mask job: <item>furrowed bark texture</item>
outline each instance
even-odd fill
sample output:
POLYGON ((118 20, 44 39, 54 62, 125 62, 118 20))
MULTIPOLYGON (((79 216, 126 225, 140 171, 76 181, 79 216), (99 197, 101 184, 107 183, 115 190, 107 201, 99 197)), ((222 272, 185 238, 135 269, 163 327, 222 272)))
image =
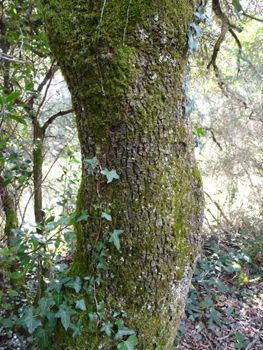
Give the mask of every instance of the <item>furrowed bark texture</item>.
MULTIPOLYGON (((76 115, 83 160, 97 156, 103 169, 115 169, 120 176, 120 180, 107 184, 98 167, 94 169, 87 163, 83 162, 82 181, 78 197, 77 210, 87 209, 90 217, 87 223, 77 225, 77 253, 69 274, 75 276, 87 276, 92 274, 91 262, 92 248, 99 232, 102 242, 103 232, 121 228, 124 232, 120 237, 121 251, 108 242, 110 256, 107 260, 110 271, 102 271, 103 283, 95 288, 98 301, 104 300, 107 312, 107 319, 113 321, 113 312, 127 311, 125 326, 134 329, 139 339, 137 349, 154 349, 157 341, 161 342, 162 349, 171 349, 183 312, 186 298, 201 239, 200 235, 203 205, 202 182, 194 160, 191 125, 189 118, 184 116, 182 104, 186 101, 182 85, 185 78, 188 45, 186 32, 193 17, 196 3, 184 0, 143 1, 135 0, 104 1, 78 0, 42 0, 44 14, 50 45, 69 86, 76 115), (112 222, 103 219, 101 231, 99 225, 100 211, 93 208, 94 203, 111 209, 112 222), (158 338, 158 331, 163 331, 166 337, 158 338), (99 147, 100 153, 95 155, 99 147)), ((95 341, 95 324, 89 324, 88 312, 96 310, 94 303, 87 302, 89 310, 81 314, 85 328, 88 332, 74 339, 64 334, 60 338, 68 349, 91 349, 95 341)), ((102 349, 114 349, 114 338, 100 333, 95 347, 102 349)))

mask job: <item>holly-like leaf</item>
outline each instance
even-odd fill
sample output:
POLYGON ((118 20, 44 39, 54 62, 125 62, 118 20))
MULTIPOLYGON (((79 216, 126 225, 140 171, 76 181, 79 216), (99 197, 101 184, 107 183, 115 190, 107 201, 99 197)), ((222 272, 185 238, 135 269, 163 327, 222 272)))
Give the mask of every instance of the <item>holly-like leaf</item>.
POLYGON ((27 127, 27 125, 26 121, 22 118, 15 115, 9 115, 9 118, 14 120, 22 124, 27 127))
POLYGON ((237 13, 238 13, 243 10, 242 9, 242 8, 239 2, 237 1, 239 0, 233 0, 232 3, 232 4, 235 8, 237 13))
POLYGON ((25 310, 25 314, 19 319, 16 322, 17 325, 22 326, 31 334, 34 332, 35 328, 42 325, 40 320, 35 316, 34 315, 35 309, 34 307, 30 308, 27 307, 25 310))
POLYGON ((101 174, 105 175, 107 178, 107 183, 109 183, 113 181, 113 179, 119 179, 119 175, 116 172, 116 170, 112 170, 110 172, 106 167, 105 169, 101 171, 101 174))
POLYGON ((71 308, 73 307, 70 306, 66 307, 65 305, 61 305, 59 308, 59 310, 55 315, 56 318, 60 318, 61 320, 61 322, 66 331, 67 331, 68 328, 70 323, 70 317, 75 314, 76 314, 76 311, 71 308))
POLYGON ((81 333, 80 329, 83 328, 82 321, 80 318, 77 323, 78 324, 70 324, 69 327, 72 331, 73 329, 73 333, 72 337, 75 338, 76 336, 81 334, 81 333))
POLYGON ((78 293, 82 287, 82 283, 80 278, 78 275, 74 281, 74 279, 66 283, 65 286, 75 289, 76 293, 78 293))
POLYGON ((118 350, 134 350, 135 348, 135 346, 138 340, 136 336, 134 334, 130 336, 127 340, 122 342, 117 346, 118 350))
POLYGON ((16 271, 12 273, 7 276, 8 278, 12 279, 16 279, 24 277, 24 274, 20 272, 16 271))
POLYGON ((83 160, 88 163, 93 167, 91 168, 95 169, 97 164, 96 165, 97 161, 97 157, 93 157, 92 159, 85 159, 83 160))
POLYGON ((120 249, 120 243, 119 236, 122 232, 123 234, 123 230, 114 230, 113 233, 110 233, 110 237, 109 242, 113 242, 115 246, 119 251, 120 249))
POLYGON ((202 30, 198 24, 197 26, 197 24, 193 22, 189 25, 194 28, 197 38, 198 37, 202 34, 202 30))
POLYGON ((185 103, 182 104, 182 105, 185 109, 184 117, 190 114, 192 110, 191 106, 189 106, 185 103))
POLYGON ((49 307, 56 304, 55 303, 55 302, 53 298, 51 296, 50 298, 46 299, 48 298, 41 298, 38 303, 39 304, 41 305, 41 309, 40 314, 43 318, 44 315, 45 317, 48 311, 49 311, 49 307))
POLYGON ((126 335, 130 335, 134 334, 134 331, 133 330, 128 328, 124 326, 124 323, 122 319, 118 320, 114 323, 118 326, 118 331, 115 336, 115 338, 120 340, 126 335))
POLYGON ((5 99, 4 103, 7 104, 9 102, 10 102, 14 100, 20 96, 20 93, 18 92, 12 92, 12 93, 8 95, 5 99))
POLYGON ((244 341, 244 337, 243 334, 237 331, 235 332, 235 336, 238 342, 242 343, 244 341))
POLYGON ((188 38, 188 42, 190 49, 194 51, 198 51, 199 50, 198 43, 194 38, 193 39, 192 33, 189 29, 187 32, 188 38))
POLYGON ((45 225, 47 225, 49 223, 53 222, 55 218, 55 216, 51 216, 45 221, 45 225))
MULTIPOLYGON (((19 296, 19 293, 16 291, 12 289, 8 289, 10 290, 7 290, 7 293, 13 296, 19 296)), ((3 289, 3 286, 2 287, 3 289)))
POLYGON ((104 323, 103 321, 102 326, 100 329, 100 333, 101 332, 105 331, 108 336, 112 335, 111 334, 111 329, 113 326, 113 324, 109 321, 106 323, 104 323))
POLYGON ((76 305, 75 307, 80 309, 84 311, 86 310, 86 307, 84 299, 79 300, 75 301, 76 305))

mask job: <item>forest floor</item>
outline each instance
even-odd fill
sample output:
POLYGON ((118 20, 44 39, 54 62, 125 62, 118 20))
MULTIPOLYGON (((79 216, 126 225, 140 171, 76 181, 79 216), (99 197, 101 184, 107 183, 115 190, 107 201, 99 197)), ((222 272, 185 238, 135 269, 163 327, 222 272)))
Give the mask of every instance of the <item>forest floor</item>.
MULTIPOLYGON (((263 247, 263 241, 247 234, 239 234, 231 235, 227 232, 218 232, 205 240, 200 258, 193 276, 185 309, 185 316, 180 325, 174 346, 176 350, 182 349, 187 350, 217 350, 221 349, 228 350, 238 348, 248 350, 263 350, 263 261, 262 257, 263 247)), ((12 331, 0 325, 0 350, 15 349, 38 349, 38 347, 32 344, 33 338, 25 336, 19 332, 17 325, 12 331)), ((9 318, 10 310, 6 310, 0 304, 0 316, 9 318)), ((162 337, 166 337, 164 330, 156 350, 162 350, 162 337)), ((69 261, 64 261, 68 265, 69 261)))
POLYGON ((202 253, 197 265, 192 281, 185 310, 185 317, 181 323, 175 344, 177 350, 181 349, 190 350, 217 350, 221 349, 228 350, 233 349, 258 350, 263 349, 263 281, 262 241, 245 234, 235 234, 231 239, 227 233, 218 232, 205 242, 202 253))

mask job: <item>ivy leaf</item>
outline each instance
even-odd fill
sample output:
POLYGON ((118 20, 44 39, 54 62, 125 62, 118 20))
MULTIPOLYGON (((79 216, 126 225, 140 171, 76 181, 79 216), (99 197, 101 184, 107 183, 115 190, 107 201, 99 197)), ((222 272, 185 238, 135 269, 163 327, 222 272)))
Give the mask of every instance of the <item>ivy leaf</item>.
POLYGON ((198 24, 197 26, 197 24, 193 22, 189 25, 194 28, 197 38, 198 37, 202 34, 202 30, 198 24))
POLYGON ((63 225, 67 226, 72 223, 73 223, 73 220, 77 214, 78 213, 74 212, 69 216, 63 217, 56 222, 56 227, 58 227, 58 226, 63 224, 63 225))
POLYGON ((84 311, 86 310, 86 307, 84 299, 79 300, 75 301, 76 305, 75 307, 80 309, 84 311))
POLYGON ((55 313, 51 311, 48 311, 46 315, 46 316, 48 320, 48 322, 45 327, 46 329, 50 329, 52 332, 57 322, 57 318, 55 318, 55 313))
POLYGON ((105 331, 108 336, 112 335, 111 334, 111 329, 113 326, 113 324, 109 321, 106 323, 103 322, 102 324, 102 328, 101 326, 100 332, 101 332, 105 331))
MULTIPOLYGON (((124 323, 122 319, 118 320, 114 323, 118 326, 118 331, 115 336, 115 339, 119 339, 121 340, 123 336, 127 335, 131 335, 135 333, 134 332, 133 330, 128 328, 124 326, 124 323)), ((137 342, 137 337, 136 340, 137 342)))
POLYGON ((108 221, 112 221, 112 219, 111 215, 106 213, 107 212, 102 212, 102 218, 104 218, 108 220, 108 221))
POLYGON ((63 277, 63 278, 59 280, 56 284, 52 286, 54 290, 55 289, 57 292, 58 293, 59 293, 63 284, 68 281, 72 279, 72 277, 63 277))
POLYGON ((105 262, 99 262, 96 267, 98 269, 110 270, 109 269, 104 263, 105 262))
POLYGON ((49 343, 50 330, 46 329, 46 326, 45 329, 43 327, 39 327, 37 330, 36 334, 35 332, 35 337, 40 340, 41 345, 43 345, 43 349, 46 349, 48 347, 49 343))
POLYGON ((127 340, 122 342, 117 346, 118 350, 134 350, 135 348, 135 346, 138 340, 136 336, 134 334, 130 336, 127 340))
POLYGON ((123 234, 123 230, 114 230, 113 233, 110 233, 110 237, 109 242, 113 242, 115 246, 119 251, 120 249, 120 243, 119 236, 122 232, 123 234))
POLYGON ((95 169, 97 164, 96 165, 97 159, 97 157, 93 157, 92 159, 85 159, 83 160, 88 163, 93 167, 91 168, 95 169))
POLYGON ((81 215, 76 221, 77 222, 81 221, 82 220, 86 220, 86 222, 89 216, 87 213, 87 210, 82 210, 81 215))
POLYGON ((48 311, 50 306, 54 305, 55 303, 54 299, 51 296, 50 298, 46 299, 48 298, 41 298, 38 303, 39 304, 41 305, 41 309, 40 314, 42 317, 46 315, 48 311))
POLYGON ((101 174, 105 175, 107 178, 107 183, 113 182, 111 181, 114 179, 119 179, 119 175, 116 172, 116 170, 113 170, 109 171, 106 167, 105 169, 101 171, 101 174))
POLYGON ((80 278, 78 275, 75 280, 72 280, 66 283, 65 286, 75 289, 76 293, 78 293, 82 287, 82 283, 80 278))
POLYGON ((233 0, 232 3, 232 4, 235 8, 237 12, 238 13, 243 10, 242 9, 242 8, 240 4, 237 0, 233 0))
POLYGON ((65 294, 66 293, 62 292, 58 294, 54 294, 53 298, 55 302, 57 307, 59 307, 59 306, 61 303, 65 295, 65 294))
POLYGON ((65 330, 67 331, 68 328, 70 323, 70 316, 76 314, 76 311, 71 308, 73 307, 70 306, 66 307, 65 305, 61 305, 59 308, 59 310, 55 315, 56 318, 61 318, 61 322, 65 330))
POLYGON ((34 332, 35 328, 42 325, 40 320, 35 316, 34 315, 35 309, 34 307, 30 308, 27 307, 25 311, 25 312, 24 316, 16 321, 16 324, 23 327, 28 330, 29 333, 32 334, 34 332))
POLYGON ((73 333, 72 337, 75 338, 76 336, 81 334, 81 333, 80 329, 83 328, 82 321, 80 318, 77 323, 78 324, 70 324, 69 327, 72 331, 73 329, 73 333))
POLYGON ((97 313, 91 313, 87 314, 89 315, 90 322, 94 322, 94 320, 96 320, 98 316, 97 313))

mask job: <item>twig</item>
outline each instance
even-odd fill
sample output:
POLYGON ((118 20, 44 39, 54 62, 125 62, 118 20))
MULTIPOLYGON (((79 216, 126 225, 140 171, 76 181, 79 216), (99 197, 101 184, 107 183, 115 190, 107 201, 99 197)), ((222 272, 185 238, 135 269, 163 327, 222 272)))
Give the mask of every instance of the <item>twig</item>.
POLYGON ((256 344, 261 334, 262 320, 261 322, 258 330, 255 334, 251 343, 249 343, 245 349, 246 350, 250 349, 252 346, 256 344))
POLYGON ((98 38, 100 35, 100 27, 102 22, 104 10, 106 3, 107 0, 104 0, 104 1, 101 13, 99 25, 98 28, 99 26, 98 31, 98 38))
POLYGON ((132 0, 130 0, 129 5, 127 11, 126 22, 123 34, 123 47, 124 45, 124 44, 126 32, 127 27, 128 23, 129 9, 130 5, 132 0))
POLYGON ((208 193, 204 191, 204 192, 209 198, 216 206, 220 212, 223 217, 226 221, 228 223, 230 222, 229 218, 228 220, 224 213, 223 211, 217 202, 211 198, 211 197, 208 193))
POLYGON ((100 27, 102 22, 104 10, 106 3, 107 0, 104 0, 103 6, 101 12, 100 20, 98 28, 98 32, 97 45, 97 64, 100 76, 101 86, 101 90, 104 97, 105 95, 105 93, 103 85, 103 80, 100 66, 98 58, 98 42, 100 35, 100 31, 101 33, 100 27))
POLYGON ((234 330, 232 330, 228 335, 218 338, 217 339, 217 340, 221 340, 226 339, 231 336, 234 332, 234 330))
POLYGON ((244 12, 243 11, 242 15, 248 18, 261 22, 263 22, 263 19, 256 18, 244 12))
POLYGON ((53 71, 46 89, 45 92, 44 96, 41 102, 38 107, 37 111, 34 118, 34 131, 33 142, 35 145, 37 134, 37 121, 40 110, 45 101, 49 87, 50 87, 52 80, 53 77, 55 73, 55 71, 53 71))

